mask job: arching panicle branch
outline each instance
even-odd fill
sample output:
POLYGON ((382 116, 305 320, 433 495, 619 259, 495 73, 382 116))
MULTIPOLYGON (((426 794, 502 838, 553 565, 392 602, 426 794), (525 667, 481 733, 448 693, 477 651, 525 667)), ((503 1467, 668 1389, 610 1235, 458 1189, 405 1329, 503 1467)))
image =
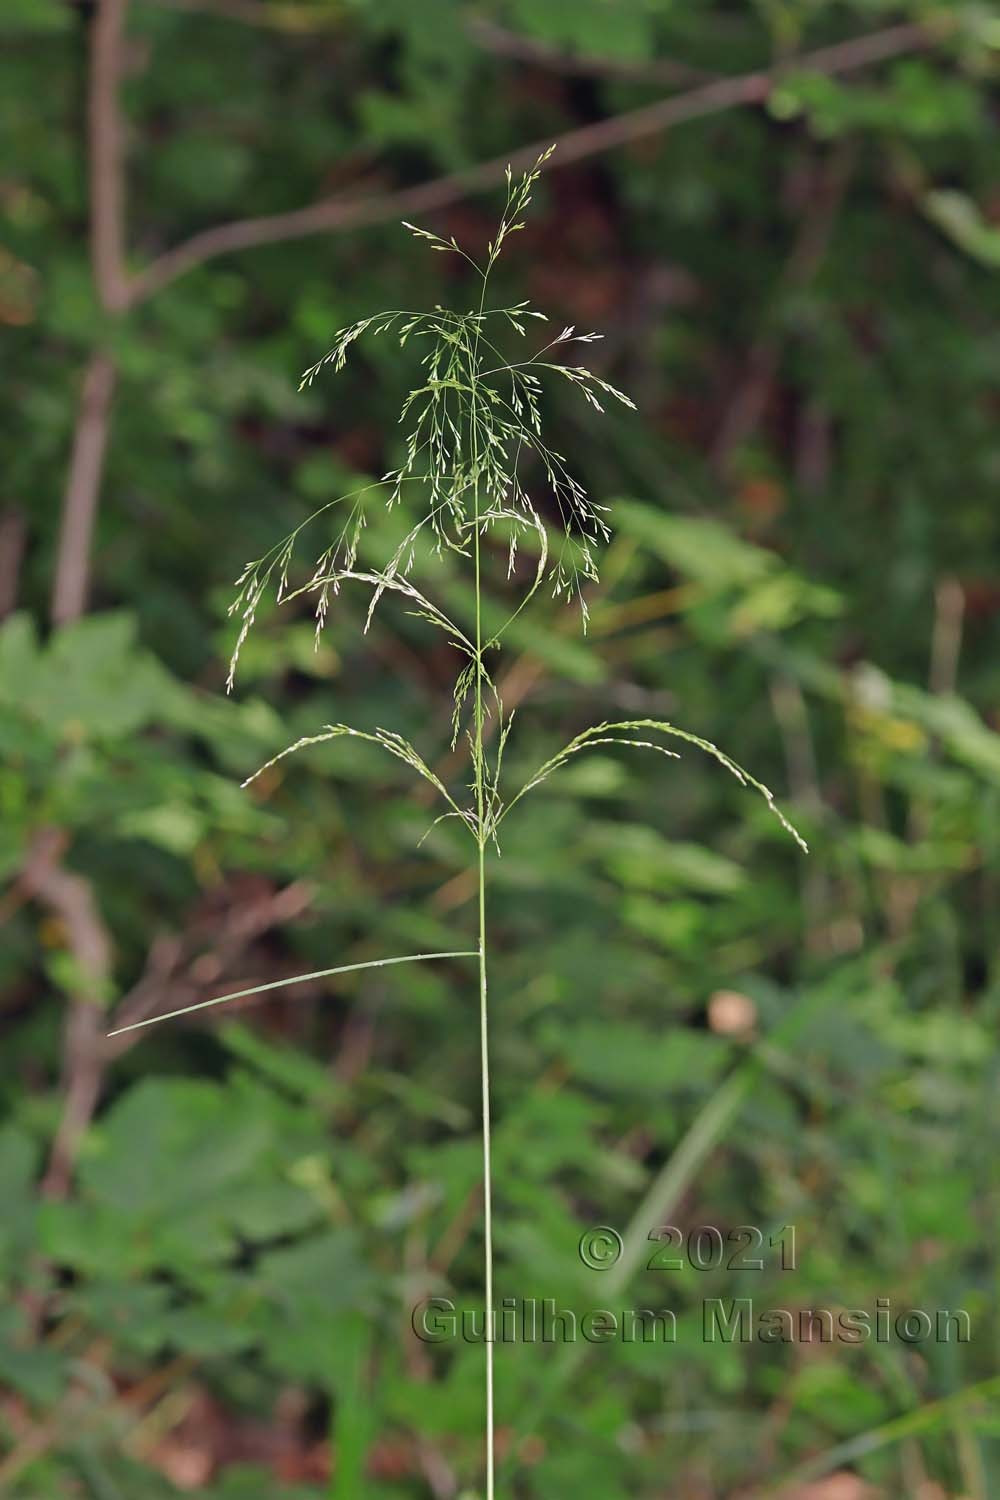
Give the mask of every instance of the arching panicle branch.
POLYGON ((354 576, 351 571, 355 566, 361 535, 366 523, 364 500, 368 494, 391 483, 395 492, 405 482, 423 481, 424 477, 387 475, 338 496, 320 506, 275 544, 260 558, 246 564, 236 583, 237 592, 228 609, 229 616, 240 614, 241 625, 231 657, 226 691, 233 687, 241 649, 256 620, 257 611, 273 583, 276 603, 294 599, 305 593, 316 593, 317 641, 326 617, 331 587, 336 594, 341 579, 354 576), (304 531, 330 510, 349 501, 353 503, 335 541, 323 549, 314 563, 312 575, 305 585, 289 590, 289 576, 299 539, 304 531))
POLYGON ((806 843, 778 806, 770 789, 758 780, 712 742, 663 720, 637 719, 617 722, 604 722, 584 730, 552 757, 539 767, 506 806, 500 820, 527 794, 568 762, 573 755, 599 744, 626 744, 680 758, 676 753, 652 742, 622 737, 632 731, 646 729, 686 741, 710 755, 726 768, 741 784, 757 791, 764 799, 769 809, 802 849, 807 852, 806 843))
POLYGON ((378 746, 401 760, 432 786, 471 830, 476 833, 476 821, 474 815, 459 807, 441 780, 426 763, 409 741, 397 733, 380 728, 371 733, 343 724, 325 725, 318 733, 302 737, 277 753, 243 781, 242 785, 245 789, 268 770, 291 755, 303 749, 343 737, 357 738, 378 746))

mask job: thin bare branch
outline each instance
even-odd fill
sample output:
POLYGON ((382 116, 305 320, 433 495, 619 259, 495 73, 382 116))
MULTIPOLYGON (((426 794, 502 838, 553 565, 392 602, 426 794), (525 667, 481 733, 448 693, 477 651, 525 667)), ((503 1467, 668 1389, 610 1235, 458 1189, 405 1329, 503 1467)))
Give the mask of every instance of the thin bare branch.
POLYGON ((484 17, 474 16, 467 21, 466 28, 476 44, 495 55, 539 66, 548 70, 572 76, 603 76, 687 86, 708 81, 713 75, 706 71, 673 59, 659 58, 638 61, 629 59, 566 51, 504 28, 484 17))
MULTIPOLYGON (((124 135, 118 91, 123 70, 124 29, 128 0, 101 0, 92 22, 87 117, 91 270, 100 307, 110 317, 118 316, 129 306, 130 288, 125 255, 124 135)), ((117 374, 110 355, 98 350, 91 357, 82 382, 58 540, 52 603, 53 623, 62 624, 78 618, 86 607, 93 533, 107 442, 110 408, 117 374)))
POLYGON ((91 545, 107 442, 111 404, 116 380, 115 366, 109 356, 99 351, 91 357, 82 382, 58 539, 51 611, 53 623, 59 625, 79 618, 86 606, 90 572, 91 545))
POLYGON ((119 86, 123 68, 124 26, 128 0, 100 0, 92 25, 92 43, 88 101, 90 224, 92 268, 100 302, 107 313, 123 311, 129 300, 129 286, 125 258, 125 200, 123 127, 119 102, 119 86))
POLYGON ((964 590, 960 581, 951 575, 939 579, 935 591, 935 612, 929 680, 929 691, 936 695, 950 695, 956 692, 966 603, 964 590))
POLYGON ((16 608, 19 588, 21 568, 27 536, 27 524, 23 511, 13 505, 0 513, 0 620, 16 608))
MULTIPOLYGON (((130 291, 125 259, 123 134, 119 96, 127 0, 102 0, 91 24, 91 46, 87 121, 91 268, 99 303, 106 314, 117 315, 128 306, 130 291)), ((110 408, 115 382, 115 368, 108 354, 96 352, 89 361, 82 384, 58 541, 52 608, 53 623, 62 624, 79 617, 86 605, 93 529, 106 448, 110 408)))
MULTIPOLYGON (((305 881, 296 881, 275 892, 268 891, 257 900, 238 899, 221 923, 217 917, 194 921, 180 934, 160 934, 151 943, 143 974, 121 1002, 115 1017, 122 1032, 162 1009, 168 998, 193 1000, 245 961, 245 956, 254 943, 268 931, 295 920, 307 910, 314 896, 313 886, 305 881), (206 942, 211 943, 211 952, 206 952, 206 942)), ((136 1039, 131 1035, 119 1036, 106 1046, 110 1059, 129 1049, 136 1039)))
MULTIPOLYGON (((66 1015, 63 1050, 63 1109, 41 1190, 49 1197, 64 1197, 69 1188, 81 1138, 90 1124, 101 1097, 108 1065, 132 1045, 133 1037, 107 1039, 103 1002, 112 976, 112 941, 88 879, 67 869, 63 861, 69 840, 63 831, 50 828, 41 831, 30 850, 18 883, 24 895, 39 901, 60 921, 78 972, 77 988, 66 1015)), ((302 914, 312 899, 313 889, 309 882, 298 881, 252 902, 240 901, 220 926, 211 926, 216 942, 208 974, 197 924, 181 935, 161 935, 151 944, 144 972, 122 1000, 117 1012, 123 1031, 133 1031, 165 1002, 165 997, 201 993, 207 980, 226 974, 263 933, 302 914)))
MULTIPOLYGON (((132 282, 131 301, 137 304, 192 269, 225 254, 312 235, 368 226, 397 218, 415 216, 443 208, 503 180, 508 167, 515 173, 530 167, 550 141, 533 142, 520 150, 411 188, 357 197, 326 199, 290 212, 241 220, 202 231, 159 256, 132 282)), ((720 79, 645 106, 568 132, 560 138, 553 164, 561 167, 660 132, 672 126, 743 104, 758 104, 766 100, 777 79, 791 68, 839 75, 932 45, 934 34, 913 22, 787 59, 779 70, 763 69, 733 78, 720 79)))
POLYGON ((66 869, 61 862, 67 839, 58 831, 49 829, 41 831, 28 857, 22 877, 26 890, 44 904, 61 923, 77 969, 77 988, 67 1012, 63 1050, 63 1109, 41 1190, 50 1197, 63 1197, 68 1189, 78 1143, 94 1112, 103 1074, 102 1000, 111 975, 112 943, 88 880, 66 869))

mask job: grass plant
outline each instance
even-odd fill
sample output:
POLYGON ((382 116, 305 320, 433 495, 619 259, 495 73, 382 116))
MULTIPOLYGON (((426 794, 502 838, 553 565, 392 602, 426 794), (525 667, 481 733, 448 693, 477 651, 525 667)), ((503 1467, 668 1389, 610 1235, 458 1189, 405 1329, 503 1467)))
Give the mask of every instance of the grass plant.
MULTIPOLYGON (((228 675, 232 688, 242 647, 265 600, 312 599, 318 639, 342 585, 359 584, 370 590, 365 629, 386 596, 399 597, 410 613, 444 635, 458 657, 451 707, 451 749, 465 744, 469 778, 464 791, 448 786, 411 742, 392 729, 365 730, 333 722, 285 747, 243 784, 292 754, 320 743, 352 736, 399 759, 431 786, 444 807, 437 820, 456 819, 472 841, 477 888, 475 943, 443 953, 406 955, 337 967, 247 989, 169 1013, 176 1016, 277 987, 385 965, 448 959, 475 959, 478 976, 485 1306, 487 1330, 493 1323, 493 1202, 488 982, 488 858, 499 853, 501 825, 521 800, 579 754, 599 746, 627 746, 678 759, 677 742, 702 750, 762 797, 787 831, 806 848, 777 806, 769 789, 708 740, 666 721, 648 718, 603 721, 581 731, 535 769, 520 786, 509 790, 503 764, 515 714, 506 712, 497 685, 497 663, 511 624, 543 588, 579 609, 584 632, 588 616, 585 586, 597 583, 601 550, 611 534, 607 509, 589 496, 564 457, 542 434, 545 386, 568 383, 599 416, 608 400, 635 410, 630 397, 586 365, 568 362, 570 349, 596 342, 602 335, 568 326, 520 359, 506 351, 548 319, 526 301, 491 307, 488 296, 492 272, 509 238, 519 230, 551 147, 518 179, 508 169, 506 200, 496 233, 478 259, 452 239, 408 223, 406 228, 433 251, 461 257, 473 271, 476 296, 469 311, 394 309, 362 318, 337 334, 330 349, 301 379, 304 388, 328 371, 342 370, 354 345, 364 337, 394 337, 401 351, 418 348, 420 377, 402 405, 403 461, 382 478, 328 502, 242 571, 231 611, 241 621, 228 675), (365 566, 358 558, 370 505, 380 501, 411 516, 402 539, 382 566, 365 566), (470 576, 474 606, 470 620, 458 621, 433 595, 434 560, 447 554, 459 560, 470 576), (503 624, 488 631, 484 624, 484 576, 502 546, 508 581, 519 594, 503 624), (300 583, 294 579, 307 539, 317 525, 329 526, 300 583)), ((488 1337, 485 1347, 485 1497, 494 1500, 496 1488, 494 1425, 494 1349, 488 1337)))

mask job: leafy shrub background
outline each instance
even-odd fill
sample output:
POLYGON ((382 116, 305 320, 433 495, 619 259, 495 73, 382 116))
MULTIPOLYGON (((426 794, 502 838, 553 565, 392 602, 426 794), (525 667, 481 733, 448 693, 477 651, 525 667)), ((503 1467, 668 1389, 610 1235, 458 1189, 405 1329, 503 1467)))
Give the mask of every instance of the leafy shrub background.
MULTIPOLYGON (((856 1494, 988 1497, 1000 1484, 994 1377, 1000 755, 998 700, 996 25, 984 11, 944 7, 896 51, 852 72, 787 65, 764 101, 716 111, 552 171, 509 266, 512 291, 609 333, 601 369, 636 395, 642 418, 593 424, 568 400, 549 416, 595 497, 614 503, 617 531, 585 644, 564 610, 518 620, 504 698, 518 715, 525 770, 608 710, 675 719, 732 751, 785 797, 813 852, 804 863, 771 817, 701 757, 648 765, 610 753, 566 770, 511 830, 493 877, 498 1294, 606 1306, 609 1280, 579 1264, 579 1233, 593 1222, 624 1226, 658 1193, 664 1222, 799 1226, 795 1274, 637 1273, 619 1302, 676 1308, 678 1346, 498 1350, 499 1420, 522 1494, 745 1496, 788 1477, 791 1495, 857 1473, 856 1494), (975 1338, 964 1346, 705 1346, 697 1335, 701 1299, 735 1294, 770 1305, 967 1307, 975 1338), (719 1029, 726 991, 751 1002, 759 1045, 719 1029), (675 1154, 693 1125, 702 1131, 696 1161, 675 1154)), ((377 346, 337 385, 296 395, 296 376, 339 325, 394 301, 462 301, 463 281, 442 256, 403 262, 394 221, 208 259, 125 311, 101 294, 87 242, 87 8, 36 0, 5 8, 1 62, 0 305, 5 351, 0 821, 3 1130, 0 1134, 0 1482, 13 1496, 455 1495, 479 1482, 481 1349, 416 1347, 408 1308, 433 1291, 476 1306, 479 1278, 476 999, 463 966, 359 975, 128 1044, 104 1044, 105 1013, 139 1015, 331 963, 452 945, 475 926, 462 845, 412 798, 405 774, 340 745, 241 794, 238 781, 283 744, 328 718, 395 725, 447 771, 449 662, 401 612, 387 609, 362 639, 364 602, 341 594, 317 654, 310 619, 267 618, 246 646, 243 693, 224 699, 227 579, 319 503, 399 462, 394 417, 410 372, 377 346), (53 628, 48 620, 81 374, 97 350, 117 366, 86 613, 53 628)), ((917 11, 603 4, 134 4, 124 53, 130 274, 212 223, 290 210, 328 194, 387 193, 732 75, 916 22, 917 11)), ((463 192, 432 223, 462 239, 488 234, 494 203, 463 192)), ((374 513, 363 545, 381 557, 403 523, 374 513)))

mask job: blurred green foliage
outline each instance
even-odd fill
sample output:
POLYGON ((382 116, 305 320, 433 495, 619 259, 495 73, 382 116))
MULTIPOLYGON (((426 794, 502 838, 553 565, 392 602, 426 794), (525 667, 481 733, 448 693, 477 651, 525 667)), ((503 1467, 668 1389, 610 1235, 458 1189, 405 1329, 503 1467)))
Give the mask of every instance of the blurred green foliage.
MULTIPOLYGON (((789 1496, 891 1496, 982 1499, 1000 1492, 996 1367, 1000 805, 1000 515, 996 19, 986 7, 509 0, 473 7, 454 0, 132 0, 125 63, 130 257, 134 268, 211 224, 425 180, 727 75, 778 68, 766 102, 712 114, 550 173, 506 275, 567 322, 606 329, 602 369, 636 395, 642 420, 592 426, 569 402, 549 420, 617 527, 586 643, 572 614, 543 603, 518 621, 508 682, 525 770, 610 708, 670 718, 726 746, 779 793, 813 849, 806 861, 721 769, 693 753, 671 764, 607 752, 544 787, 492 868, 498 1296, 554 1298, 562 1308, 672 1307, 678 1344, 498 1348, 499 1419, 509 1495, 747 1497, 789 1478, 789 1496), (970 1343, 706 1344, 702 1301, 744 1296, 763 1307, 966 1308, 970 1343), (796 1271, 645 1270, 620 1283, 581 1264, 576 1245, 590 1224, 663 1225, 798 1229, 796 1271), (848 75, 796 64, 800 54, 922 20, 929 39, 848 75)), ((469 283, 442 257, 413 257, 394 223, 244 250, 198 266, 125 316, 109 320, 95 297, 85 235, 87 4, 8 0, 0 20, 0 321, 5 326, 3 521, 28 538, 0 638, 0 1000, 5 1054, 0 1141, 0 1486, 13 1497, 471 1496, 481 1475, 481 1348, 415 1340, 410 1309, 430 1294, 481 1306, 476 996, 462 963, 347 976, 106 1051, 64 1022, 88 1007, 142 1015, 285 974, 464 941, 474 925, 463 846, 412 793, 404 771, 338 742, 240 792, 238 782, 284 743, 332 718, 399 728, 446 775, 452 662, 391 606, 362 638, 364 600, 341 594, 317 652, 307 614, 270 615, 247 647, 237 700, 224 698, 227 580, 329 496, 399 461, 394 415, 412 374, 411 354, 373 345, 350 373, 296 395, 297 377, 339 326, 384 304, 465 301, 469 283), (91 614, 58 630, 46 617, 81 368, 98 345, 119 364, 94 557, 91 614), (82 1056, 99 1082, 66 1182, 53 1186, 51 1152, 82 1056), (86 891, 111 953, 99 983, 84 973, 74 927, 86 891), (47 897, 40 840, 56 830, 69 899, 47 897)), ((488 234, 494 205, 471 196, 430 217, 462 238, 488 234)), ((399 520, 372 517, 374 556, 399 520)))

